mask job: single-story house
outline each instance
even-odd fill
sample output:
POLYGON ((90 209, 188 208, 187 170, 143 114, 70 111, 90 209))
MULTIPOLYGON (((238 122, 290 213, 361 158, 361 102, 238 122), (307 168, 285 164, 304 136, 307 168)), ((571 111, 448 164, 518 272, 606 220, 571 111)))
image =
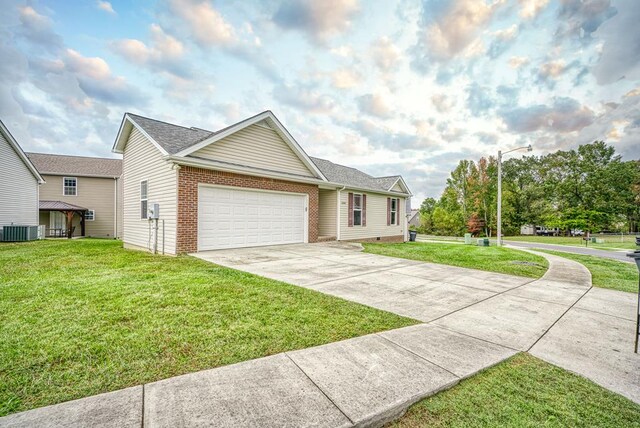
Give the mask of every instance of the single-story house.
POLYGON ((122 171, 122 159, 117 159, 37 153, 27 153, 28 157, 45 179, 46 184, 41 185, 39 199, 39 224, 45 226, 45 236, 54 237, 64 236, 69 237, 87 236, 92 237, 117 238, 121 235, 122 225, 122 187, 120 178, 122 171))
POLYGON ((0 187, 0 233, 3 226, 12 224, 34 226, 38 225, 38 198, 39 188, 45 181, 36 168, 26 155, 4 124, 0 120, 0 179, 2 183, 0 187))
POLYGON ((272 112, 266 111, 228 127, 214 131, 176 125, 128 113, 124 116, 112 150, 123 155, 123 239, 125 246, 173 254, 219 249, 334 240, 359 241, 405 241, 407 236, 406 201, 412 194, 401 176, 374 177, 358 170, 322 159, 310 158, 272 112))
POLYGON ((419 209, 411 209, 408 220, 409 227, 413 227, 418 228, 421 226, 421 218, 419 213, 420 213, 419 209))

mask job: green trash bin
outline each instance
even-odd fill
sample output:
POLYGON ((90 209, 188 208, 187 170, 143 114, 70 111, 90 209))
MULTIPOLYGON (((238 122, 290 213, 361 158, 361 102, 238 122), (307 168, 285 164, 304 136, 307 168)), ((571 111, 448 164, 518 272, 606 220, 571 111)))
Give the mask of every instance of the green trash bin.
POLYGON ((489 245, 489 238, 478 238, 477 241, 477 246, 484 246, 488 247, 489 245))
POLYGON ((591 237, 590 239, 592 243, 596 243, 597 242, 597 238, 595 237, 591 237))

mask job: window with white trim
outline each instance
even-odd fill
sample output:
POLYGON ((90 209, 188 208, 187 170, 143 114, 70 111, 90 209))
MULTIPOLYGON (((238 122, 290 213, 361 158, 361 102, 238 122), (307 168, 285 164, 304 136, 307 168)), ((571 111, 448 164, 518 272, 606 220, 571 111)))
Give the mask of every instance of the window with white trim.
POLYGON ((90 221, 94 221, 95 219, 95 211, 90 209, 86 211, 85 216, 85 220, 90 221))
POLYGON ((145 180, 140 182, 140 201, 141 219, 148 219, 148 182, 149 181, 145 180))
POLYGON ((398 199, 394 198, 391 199, 390 217, 390 221, 391 225, 396 225, 397 223, 397 215, 398 203, 398 199))
POLYGON ((354 194, 353 197, 353 225, 356 226, 361 226, 362 224, 362 194, 354 194))
POLYGON ((77 178, 73 177, 63 177, 63 195, 66 196, 76 196, 77 194, 77 178))

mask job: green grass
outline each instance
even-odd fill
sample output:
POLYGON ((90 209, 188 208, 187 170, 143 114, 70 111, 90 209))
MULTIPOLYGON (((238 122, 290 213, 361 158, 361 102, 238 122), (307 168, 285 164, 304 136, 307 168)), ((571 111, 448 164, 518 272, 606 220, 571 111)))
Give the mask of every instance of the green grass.
POLYGON ((417 403, 402 418, 390 426, 397 428, 438 427, 610 427, 640 427, 640 405, 607 390, 586 379, 538 359, 528 354, 520 354, 500 364, 466 380, 451 389, 417 403))
MULTIPOLYGON (((564 237, 542 236, 513 236, 502 238, 505 240, 548 244, 578 246, 585 247, 585 241, 580 237, 564 237)), ((635 249, 635 236, 625 235, 623 243, 620 236, 607 236, 602 238, 606 241, 604 243, 600 244, 589 242, 587 247, 591 248, 608 250, 623 249, 635 249)))
POLYGON ((0 416, 6 414, 122 388, 199 370, 414 324, 416 321, 299 287, 218 266, 190 257, 166 257, 122 249, 119 241, 83 239, 0 245, 0 416))
POLYGON ((621 291, 638 293, 638 271, 635 264, 625 263, 610 259, 587 255, 582 255, 546 250, 541 250, 537 249, 536 251, 548 253, 576 261, 584 265, 591 272, 593 286, 621 291))
POLYGON ((546 258, 521 251, 503 247, 481 247, 469 245, 436 243, 409 242, 392 244, 364 243, 365 252, 389 256, 482 270, 534 278, 540 278, 546 271, 548 264, 546 258), (535 263, 535 265, 513 263, 517 261, 535 263))

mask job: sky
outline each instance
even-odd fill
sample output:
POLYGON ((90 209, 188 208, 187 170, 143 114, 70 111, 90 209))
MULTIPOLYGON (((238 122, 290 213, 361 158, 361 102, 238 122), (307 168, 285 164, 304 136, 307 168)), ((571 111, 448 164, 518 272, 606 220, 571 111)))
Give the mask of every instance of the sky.
POLYGON ((426 197, 439 197, 448 176, 460 159, 475 159, 532 143, 535 156, 604 139, 627 159, 640 159, 640 6, 637 0, 369 0, 327 0, 311 2, 298 0, 228 1, 188 0, 135 1, 24 1, 0 0, 0 117, 26 151, 116 157, 110 152, 125 111, 178 124, 216 130, 265 110, 272 110, 308 154, 352 166, 376 176, 402 174, 413 193, 414 208, 426 197))

